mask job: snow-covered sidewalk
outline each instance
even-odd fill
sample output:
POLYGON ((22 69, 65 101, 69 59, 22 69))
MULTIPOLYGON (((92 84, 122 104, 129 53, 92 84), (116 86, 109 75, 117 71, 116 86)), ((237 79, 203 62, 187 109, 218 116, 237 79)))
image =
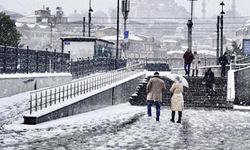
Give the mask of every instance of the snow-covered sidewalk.
MULTIPOLYGON (((38 145, 36 147, 36 143, 46 142, 56 142, 50 139, 65 137, 70 137, 80 133, 83 136, 92 136, 98 134, 102 134, 106 132, 113 132, 114 129, 120 128, 133 121, 133 119, 138 118, 144 113, 144 107, 140 107, 132 106, 128 103, 126 103, 105 108, 81 114, 56 120, 43 123, 36 125, 25 125, 18 122, 12 124, 4 125, 2 130, 0 133, 0 148, 7 149, 16 149, 43 148, 38 145)), ((56 145, 48 144, 48 150, 56 145)))
MULTIPOLYGON (((197 109, 185 109, 183 113, 183 120, 182 124, 173 123, 169 121, 171 113, 169 107, 162 107, 160 122, 155 122, 155 110, 153 107, 153 118, 148 118, 146 112, 146 106, 132 106, 128 103, 116 105, 93 111, 73 116, 63 118, 35 125, 26 125, 22 124, 23 120, 22 115, 28 111, 29 101, 29 92, 0 99, 0 150, 27 150, 31 149, 44 150, 64 149, 77 150, 102 150, 143 149, 171 149, 183 149, 187 150, 200 149, 250 149, 250 136, 247 134, 250 129, 250 114, 249 107, 236 106, 233 108, 241 110, 229 110, 197 109)), ((167 76, 170 73, 160 73, 167 76)))
POLYGON ((95 149, 104 150, 108 149, 112 150, 129 149, 207 149, 250 149, 250 138, 247 133, 250 129, 250 111, 219 110, 185 109, 183 115, 183 120, 182 124, 173 123, 169 121, 171 112, 168 107, 162 107, 160 122, 155 122, 155 109, 153 109, 153 118, 148 118, 146 114, 146 106, 132 106, 128 103, 125 103, 73 116, 35 125, 25 125, 18 123, 4 125, 0 137, 0 149, 6 150, 13 149, 17 150, 38 149, 65 149, 80 150, 84 149, 89 150, 95 149))

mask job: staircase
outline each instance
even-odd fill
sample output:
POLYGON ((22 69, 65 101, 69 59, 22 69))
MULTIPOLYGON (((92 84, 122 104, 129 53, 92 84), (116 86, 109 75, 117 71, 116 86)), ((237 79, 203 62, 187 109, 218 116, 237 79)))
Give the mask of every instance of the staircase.
MULTIPOLYGON (((189 84, 189 88, 184 87, 184 106, 187 107, 195 107, 216 108, 222 108, 231 109, 234 107, 228 102, 227 101, 227 80, 226 78, 216 77, 215 80, 215 94, 212 96, 206 96, 206 88, 204 84, 202 84, 203 77, 185 77, 187 80, 189 84)), ((130 103, 133 105, 146 105, 146 86, 149 78, 146 78, 143 82, 138 85, 136 92, 130 98, 130 103)), ((171 96, 169 90, 173 82, 169 79, 167 78, 163 78, 166 84, 167 91, 163 93, 163 100, 162 105, 166 106, 170 106, 170 102, 171 96)))

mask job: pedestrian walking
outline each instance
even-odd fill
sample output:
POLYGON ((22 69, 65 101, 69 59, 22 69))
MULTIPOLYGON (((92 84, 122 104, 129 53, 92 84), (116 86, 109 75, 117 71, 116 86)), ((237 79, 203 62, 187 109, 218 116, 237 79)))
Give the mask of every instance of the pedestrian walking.
POLYGON ((229 64, 227 56, 227 52, 225 52, 224 55, 220 56, 219 58, 219 62, 221 65, 221 77, 225 77, 226 73, 226 65, 229 64))
POLYGON ((176 78, 173 84, 170 89, 170 92, 174 94, 172 95, 171 100, 171 120, 169 121, 174 122, 175 122, 175 112, 178 111, 178 118, 177 123, 181 123, 182 116, 182 112, 184 109, 184 104, 183 91, 183 87, 182 83, 180 79, 180 77, 176 77, 176 78))
POLYGON ((190 67, 194 57, 193 56, 193 55, 190 49, 188 48, 186 52, 185 52, 183 56, 184 60, 184 65, 185 75, 188 75, 189 77, 190 73, 190 67))
POLYGON ((198 77, 198 70, 199 72, 198 68, 199 70, 199 65, 200 61, 199 54, 198 55, 197 51, 194 51, 192 64, 193 72, 192 70, 192 75, 193 77, 195 73, 196 77, 198 77))
POLYGON ((206 86, 206 96, 212 96, 214 94, 215 90, 214 87, 215 89, 215 80, 214 73, 213 73, 211 68, 207 68, 209 69, 205 72, 205 75, 203 81, 204 79, 206 86))
POLYGON ((152 115, 151 110, 152 105, 155 104, 156 110, 156 121, 159 121, 160 113, 160 106, 161 108, 160 102, 162 102, 162 94, 166 89, 165 82, 160 78, 159 73, 160 72, 155 72, 153 77, 151 78, 150 79, 147 85, 147 112, 149 117, 153 116, 152 115))

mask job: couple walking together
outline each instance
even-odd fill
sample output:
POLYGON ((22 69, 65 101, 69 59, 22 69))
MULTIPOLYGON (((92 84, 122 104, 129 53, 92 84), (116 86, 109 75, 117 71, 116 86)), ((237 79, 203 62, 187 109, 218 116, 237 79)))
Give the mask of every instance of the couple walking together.
MULTIPOLYGON (((147 108, 148 116, 151 117, 152 115, 151 108, 154 103, 156 107, 156 121, 159 121, 160 117, 160 110, 162 99, 162 95, 166 88, 165 82, 161 79, 158 72, 155 72, 153 77, 151 78, 150 79, 147 85, 147 108)), ((170 92, 173 93, 173 94, 171 98, 171 117, 170 121, 175 122, 175 112, 178 111, 178 119, 177 123, 181 123, 182 113, 183 109, 184 109, 183 90, 183 86, 179 77, 177 76, 171 88, 170 87, 170 92)))
POLYGON ((200 63, 200 59, 198 54, 197 51, 193 51, 195 52, 193 54, 192 51, 190 49, 186 49, 188 50, 184 53, 183 57, 184 61, 184 65, 185 75, 189 76, 190 74, 190 68, 192 63, 193 73, 192 71, 192 75, 193 77, 195 73, 196 77, 198 76, 198 68, 199 70, 198 66, 199 66, 198 64, 200 63))

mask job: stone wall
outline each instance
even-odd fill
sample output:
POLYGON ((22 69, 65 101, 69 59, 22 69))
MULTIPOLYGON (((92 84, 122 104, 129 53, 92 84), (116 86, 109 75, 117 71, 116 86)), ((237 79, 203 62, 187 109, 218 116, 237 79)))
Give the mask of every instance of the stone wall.
POLYGON ((250 105, 250 67, 243 69, 235 72, 235 102, 234 102, 235 104, 244 105, 250 105))

